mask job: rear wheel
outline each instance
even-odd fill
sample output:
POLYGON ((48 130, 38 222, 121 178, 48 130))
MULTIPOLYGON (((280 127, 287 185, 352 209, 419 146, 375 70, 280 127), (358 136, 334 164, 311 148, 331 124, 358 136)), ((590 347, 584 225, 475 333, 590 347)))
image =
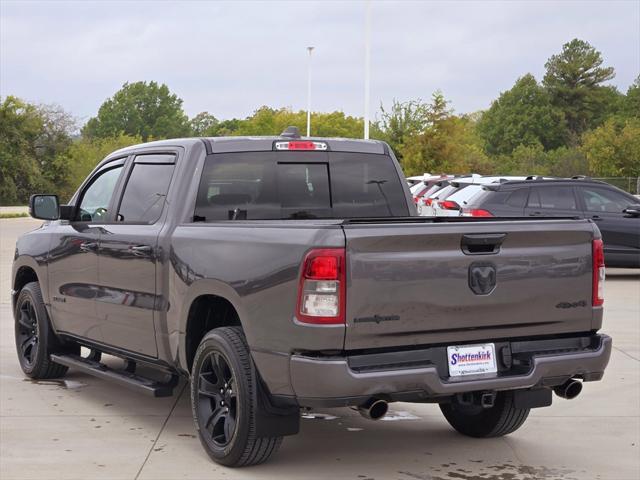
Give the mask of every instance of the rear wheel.
POLYGON ((265 461, 276 452, 282 441, 282 437, 256 437, 255 418, 257 411, 257 377, 242 330, 237 327, 223 327, 211 331, 203 339, 196 352, 191 377, 191 391, 192 411, 201 442, 210 457, 216 462, 227 466, 236 467, 259 464, 265 461))
POLYGON ((60 365, 51 361, 49 355, 57 351, 60 345, 51 327, 38 282, 31 282, 23 287, 18 296, 14 313, 15 321, 15 335, 16 347, 21 368, 28 377, 35 379, 50 379, 64 376, 68 369, 66 366, 60 365))
POLYGON ((449 424, 460 433, 472 437, 480 438, 497 437, 510 434, 522 426, 529 414, 530 409, 520 409, 515 407, 513 391, 497 392, 494 406, 489 408, 473 405, 464 405, 454 402, 440 405, 441 410, 449 424))

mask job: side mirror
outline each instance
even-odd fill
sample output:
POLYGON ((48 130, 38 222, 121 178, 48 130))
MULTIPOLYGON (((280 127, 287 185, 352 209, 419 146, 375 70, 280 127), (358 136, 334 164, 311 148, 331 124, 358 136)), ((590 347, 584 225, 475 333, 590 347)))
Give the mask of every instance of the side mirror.
POLYGON ((30 216, 36 219, 47 220, 56 220, 60 218, 58 197, 55 195, 49 195, 37 194, 31 196, 29 202, 29 212, 30 216))
POLYGON ((624 209, 623 212, 624 213, 628 215, 635 216, 640 216, 640 205, 633 205, 624 209))

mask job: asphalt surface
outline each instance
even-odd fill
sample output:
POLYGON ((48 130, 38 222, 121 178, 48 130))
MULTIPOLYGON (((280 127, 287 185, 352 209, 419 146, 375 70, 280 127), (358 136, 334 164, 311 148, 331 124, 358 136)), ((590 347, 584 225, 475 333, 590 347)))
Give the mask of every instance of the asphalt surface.
POLYGON ((525 425, 513 434, 499 439, 475 440, 458 435, 445 422, 437 406, 400 403, 392 404, 386 421, 369 422, 350 409, 323 410, 303 416, 300 435, 286 438, 278 454, 267 464, 245 469, 226 469, 211 462, 195 436, 188 396, 181 386, 173 398, 150 399, 104 381, 71 370, 62 381, 33 382, 24 377, 17 362, 13 337, 13 321, 9 304, 10 272, 16 236, 39 225, 28 219, 0 220, 0 479, 109 479, 347 479, 450 480, 587 479, 640 480, 640 271, 609 270, 606 285, 605 331, 613 336, 615 348, 603 382, 586 383, 582 395, 572 402, 555 397, 553 407, 533 410, 525 425))

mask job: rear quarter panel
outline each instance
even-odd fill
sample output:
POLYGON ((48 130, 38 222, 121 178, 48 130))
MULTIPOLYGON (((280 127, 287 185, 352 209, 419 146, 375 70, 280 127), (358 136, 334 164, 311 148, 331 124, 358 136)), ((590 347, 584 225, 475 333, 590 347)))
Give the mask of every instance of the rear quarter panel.
MULTIPOLYGON (((345 242, 343 230, 337 225, 328 224, 320 227, 303 221, 269 222, 226 222, 206 224, 195 223, 178 226, 173 233, 169 255, 170 263, 168 328, 180 342, 178 346, 184 356, 184 337, 189 309, 194 299, 203 294, 219 295, 232 303, 238 313, 252 353, 260 371, 270 367, 260 360, 266 355, 283 357, 288 363, 288 356, 293 349, 324 350, 342 350, 344 340, 344 325, 332 326, 309 326, 300 324, 294 319, 302 258, 309 249, 321 247, 343 247, 345 242)), ((180 364, 187 365, 183 356, 180 364)))

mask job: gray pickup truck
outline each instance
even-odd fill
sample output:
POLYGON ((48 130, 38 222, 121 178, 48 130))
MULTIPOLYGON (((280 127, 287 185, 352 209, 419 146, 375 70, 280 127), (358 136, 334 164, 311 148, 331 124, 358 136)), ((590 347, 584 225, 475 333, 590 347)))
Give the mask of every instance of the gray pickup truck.
POLYGON ((122 149, 108 156, 97 166, 66 206, 53 195, 33 195, 30 202, 31 215, 47 222, 17 240, 12 279, 16 345, 22 370, 31 378, 61 377, 71 367, 154 396, 170 396, 182 377, 189 381, 193 415, 202 445, 214 461, 233 467, 261 463, 275 453, 284 436, 298 433, 301 408, 355 406, 371 420, 384 417, 389 402, 436 402, 453 429, 475 438, 510 434, 523 424, 531 408, 551 405, 553 392, 567 399, 579 395, 583 382, 601 380, 611 352, 611 338, 601 334, 604 270, 601 235, 592 220, 417 217, 401 168, 384 142, 326 138, 300 138, 294 128, 277 137, 180 139, 155 142, 122 149), (122 358, 122 364, 101 361, 103 353, 122 358))

